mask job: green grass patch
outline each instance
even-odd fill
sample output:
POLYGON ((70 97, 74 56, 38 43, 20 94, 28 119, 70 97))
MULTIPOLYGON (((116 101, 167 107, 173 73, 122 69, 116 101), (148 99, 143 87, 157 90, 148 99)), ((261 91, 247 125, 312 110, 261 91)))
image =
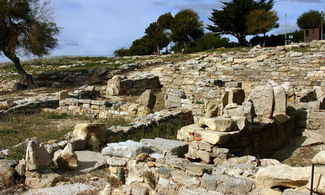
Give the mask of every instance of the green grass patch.
POLYGON ((65 119, 70 118, 70 115, 64 113, 62 114, 51 113, 48 117, 48 119, 65 119))

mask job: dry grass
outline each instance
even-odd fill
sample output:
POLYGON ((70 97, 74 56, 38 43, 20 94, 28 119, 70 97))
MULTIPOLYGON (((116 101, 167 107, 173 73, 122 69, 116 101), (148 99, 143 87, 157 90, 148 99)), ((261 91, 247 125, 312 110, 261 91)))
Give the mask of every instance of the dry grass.
MULTIPOLYGON (((91 119, 83 117, 79 117, 71 116, 64 114, 57 114, 41 112, 42 113, 26 114, 13 114, 2 116, 0 118, 0 150, 3 149, 10 148, 15 145, 24 142, 27 138, 37 137, 42 142, 55 139, 60 139, 67 133, 73 130, 73 128, 76 124, 84 122, 99 122, 104 123, 108 126, 119 125, 123 125, 128 124, 128 121, 121 117, 113 118, 105 120, 101 119, 102 120, 91 119)), ((25 147, 24 145, 16 148, 11 151, 9 158, 16 159, 20 159, 24 153, 25 147)))

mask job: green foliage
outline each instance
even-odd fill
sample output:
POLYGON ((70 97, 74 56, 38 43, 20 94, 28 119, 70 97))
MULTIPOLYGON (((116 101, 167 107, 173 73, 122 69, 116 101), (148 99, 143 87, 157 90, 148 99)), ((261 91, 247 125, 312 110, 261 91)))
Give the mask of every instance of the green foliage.
POLYGON ((229 39, 227 38, 221 38, 220 36, 213 33, 206 33, 205 35, 198 39, 194 41, 192 45, 189 49, 190 52, 199 52, 222 47, 227 47, 229 42, 229 39))
POLYGON ((70 118, 70 115, 64 113, 62 114, 51 113, 50 115, 49 113, 48 119, 65 119, 70 118))
POLYGON ((300 29, 308 29, 317 28, 321 27, 321 20, 323 19, 324 22, 324 18, 322 18, 321 12, 313 10, 310 10, 310 11, 303 13, 297 20, 297 24, 300 29))
POLYGON ((279 19, 275 11, 268 11, 264 9, 258 9, 250 12, 247 17, 247 23, 248 33, 253 34, 264 34, 274 28, 278 28, 279 26, 279 24, 277 22, 279 19))
POLYGON ((257 0, 259 1, 251 0, 232 0, 228 2, 222 2, 223 4, 222 8, 218 10, 219 9, 214 9, 210 18, 208 19, 214 24, 207 26, 209 30, 216 33, 220 35, 227 34, 234 35, 237 39, 241 46, 246 46, 247 44, 246 36, 250 34, 247 27, 247 17, 250 12, 257 9, 263 9, 267 11, 271 10, 274 4, 274 0, 257 0))
POLYGON ((188 49, 189 44, 204 35, 203 30, 203 23, 199 19, 198 14, 191 10, 182 10, 173 17, 170 13, 166 13, 160 16, 157 21, 152 23, 146 28, 145 32, 146 34, 141 38, 134 41, 129 49, 119 49, 114 52, 115 56, 147 55, 157 52, 168 46, 171 41, 173 41, 176 43, 175 50, 180 51, 185 48, 188 49))
POLYGON ((174 18, 170 12, 166 13, 162 15, 158 18, 157 22, 162 28, 166 29, 170 29, 174 18))
POLYGON ((172 22, 171 29, 172 33, 171 37, 174 42, 178 44, 183 44, 184 46, 186 50, 187 48, 187 43, 195 40, 203 36, 204 34, 202 21, 199 20, 199 18, 198 14, 191 10, 186 9, 188 10, 182 10, 178 13, 175 16, 172 22))
POLYGON ((156 22, 152 23, 151 23, 148 28, 146 28, 145 32, 148 38, 151 42, 151 43, 155 45, 158 53, 159 53, 160 50, 164 48, 168 45, 170 41, 165 33, 163 28, 156 22))

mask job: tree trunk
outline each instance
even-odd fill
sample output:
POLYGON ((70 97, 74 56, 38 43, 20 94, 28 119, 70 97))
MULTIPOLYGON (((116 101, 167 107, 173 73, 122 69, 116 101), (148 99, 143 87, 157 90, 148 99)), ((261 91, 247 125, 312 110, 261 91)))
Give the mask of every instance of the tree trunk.
POLYGON ((235 38, 237 38, 240 45, 241 46, 247 46, 248 45, 247 41, 245 37, 247 36, 244 35, 240 35, 235 38))
POLYGON ((33 79, 32 75, 28 74, 23 68, 21 65, 20 60, 15 54, 11 54, 8 52, 3 51, 3 52, 5 55, 7 57, 13 62, 18 73, 22 76, 23 80, 26 84, 29 89, 37 88, 36 87, 36 86, 33 80, 33 79))
POLYGON ((266 33, 264 33, 263 42, 263 47, 265 47, 266 43, 266 33))

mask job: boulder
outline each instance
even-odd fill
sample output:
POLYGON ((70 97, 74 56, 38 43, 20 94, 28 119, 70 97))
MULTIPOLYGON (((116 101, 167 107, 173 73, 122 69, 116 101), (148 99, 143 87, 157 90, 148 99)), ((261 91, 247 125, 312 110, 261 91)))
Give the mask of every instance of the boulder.
POLYGON ((325 165, 325 151, 322 151, 320 152, 314 156, 313 160, 312 158, 312 163, 318 165, 325 165))
POLYGON ((142 143, 136 142, 129 140, 125 142, 113 143, 107 144, 107 146, 101 150, 102 155, 107 155, 125 158, 131 159, 137 157, 135 156, 143 152, 151 153, 151 151, 152 151, 150 147, 142 143))
POLYGON ((50 166, 52 162, 51 156, 47 150, 45 148, 37 139, 33 139, 27 143, 26 156, 26 171, 35 171, 40 172, 44 170, 50 169, 50 166))
POLYGON ((155 152, 166 155, 172 155, 183 156, 188 150, 188 144, 184 142, 181 141, 171 140, 160 138, 157 138, 153 139, 142 139, 140 142, 150 147, 155 152))
POLYGON ((34 172, 26 172, 25 177, 26 175, 25 184, 25 185, 31 188, 37 189, 38 188, 42 188, 51 187, 62 180, 62 176, 59 176, 61 175, 55 173, 41 174, 34 172))
POLYGON ((149 89, 147 90, 139 97, 138 102, 141 105, 148 107, 152 110, 153 110, 156 103, 156 97, 153 93, 152 90, 149 89))
POLYGON ((94 151, 99 151, 105 139, 106 132, 106 128, 105 124, 85 123, 81 124, 79 124, 74 127, 73 136, 73 138, 83 140, 85 140, 86 144, 86 148, 90 149, 94 151))
POLYGON ((109 96, 115 96, 120 94, 121 80, 125 77, 119 76, 121 75, 117 75, 112 78, 113 79, 108 80, 107 85, 106 94, 109 96))
POLYGON ((14 168, 10 167, 7 161, 8 160, 0 160, 0 190, 3 189, 13 186, 15 183, 16 178, 17 174, 17 173, 14 168))
POLYGON ((53 161, 56 166, 61 169, 73 170, 78 168, 78 158, 75 152, 74 151, 71 143, 68 143, 64 149, 59 151, 55 152, 54 156, 53 161))
POLYGON ((270 166, 264 168, 260 168, 258 172, 256 174, 256 182, 257 186, 262 187, 271 188, 277 186, 281 186, 285 187, 294 188, 303 186, 307 184, 311 173, 310 167, 293 167, 286 165, 280 164, 282 165, 278 165, 270 166))
POLYGON ((272 117, 274 99, 273 86, 268 83, 264 86, 256 86, 252 91, 250 98, 252 100, 256 116, 263 117, 268 118, 272 117))
POLYGON ((236 123, 230 118, 223 117, 219 117, 211 118, 204 117, 199 120, 199 124, 203 126, 207 126, 210 129, 216 131, 222 131, 226 132, 239 130, 238 129, 236 123))

